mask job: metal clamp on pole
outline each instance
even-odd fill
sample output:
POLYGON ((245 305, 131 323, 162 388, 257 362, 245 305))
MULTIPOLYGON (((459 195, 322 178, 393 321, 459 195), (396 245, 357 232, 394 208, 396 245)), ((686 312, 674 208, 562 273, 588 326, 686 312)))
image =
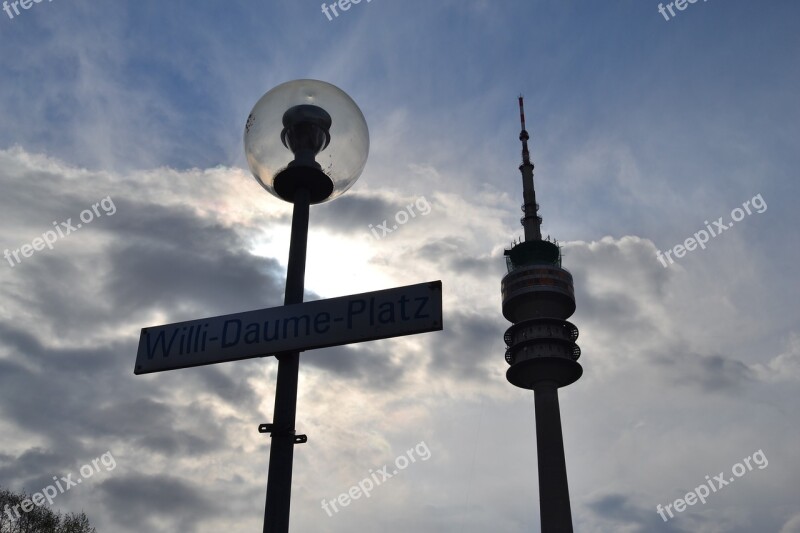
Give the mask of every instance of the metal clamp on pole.
POLYGON ((259 433, 270 433, 271 437, 279 436, 292 436, 294 440, 294 444, 299 444, 306 443, 308 439, 306 434, 296 435, 294 430, 274 431, 274 424, 260 424, 258 428, 259 433))

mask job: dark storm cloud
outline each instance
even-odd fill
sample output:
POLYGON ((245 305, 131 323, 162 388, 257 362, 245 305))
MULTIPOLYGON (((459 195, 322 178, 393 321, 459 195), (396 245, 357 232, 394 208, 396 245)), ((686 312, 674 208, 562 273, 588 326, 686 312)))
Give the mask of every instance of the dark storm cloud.
POLYGON ((205 420, 203 429, 181 429, 178 408, 154 399, 160 397, 152 382, 133 379, 130 362, 135 352, 133 343, 121 343, 108 348, 89 350, 45 348, 29 335, 9 329, 4 324, 0 329, 0 343, 13 354, 11 360, 0 360, 0 405, 4 418, 47 442, 47 448, 27 451, 9 461, 1 461, 3 478, 31 484, 33 479, 46 480, 53 470, 66 470, 74 468, 76 461, 131 443, 155 453, 168 454, 179 452, 187 456, 199 455, 220 449, 221 443, 208 435, 225 433, 217 420, 205 420), (26 454, 36 454, 39 465, 24 461, 26 454), (92 441, 95 447, 87 448, 86 441, 92 441), (119 353, 131 356, 119 358, 119 353), (96 449, 98 444, 105 449, 96 449))
POLYGON ((610 292, 595 293, 584 284, 578 283, 575 287, 575 296, 577 308, 584 326, 591 324, 601 325, 606 330, 613 329, 619 331, 622 336, 629 331, 635 331, 637 335, 644 335, 648 333, 658 335, 657 325, 652 323, 652 319, 641 309, 641 302, 630 295, 620 292, 610 292))
MULTIPOLYGON (((237 408, 258 412, 259 398, 246 380, 245 365, 238 370, 210 367, 188 370, 179 377, 140 378, 132 375, 138 331, 145 324, 142 317, 165 312, 169 321, 221 314, 282 304, 283 280, 276 261, 250 255, 242 238, 232 230, 204 219, 187 208, 136 204, 121 198, 114 200, 118 211, 69 238, 80 247, 43 252, 8 273, 12 282, 3 288, 4 305, 11 313, 39 319, 0 323, 0 344, 7 356, 0 360, 0 406, 5 420, 40 438, 44 445, 26 450, 17 456, 6 454, 0 462, 2 482, 37 490, 55 473, 71 471, 84 462, 107 451, 114 453, 131 446, 148 453, 169 456, 193 457, 221 450, 229 421, 208 416, 207 409, 174 403, 170 383, 206 393, 237 408), (80 339, 123 327, 130 329, 127 340, 90 346, 80 339)), ((69 199, 67 211, 86 208, 85 200, 69 199)), ((132 459, 117 454, 120 464, 132 459)), ((22 196, 26 186, 14 189, 22 196)))
POLYGON ((489 320, 482 314, 459 312, 449 312, 444 319, 444 330, 425 333, 421 339, 429 349, 424 349, 422 354, 413 353, 407 354, 401 362, 389 357, 392 343, 369 342, 351 346, 341 346, 308 351, 302 354, 301 361, 330 372, 341 378, 358 381, 360 385, 378 389, 387 388, 396 384, 406 373, 408 369, 427 361, 428 370, 435 375, 447 375, 462 379, 485 380, 487 373, 487 367, 501 363, 505 365, 503 358, 505 346, 502 339, 506 326, 501 319, 489 320), (430 356, 434 352, 439 355, 430 356), (412 359, 418 357, 418 361, 412 359))
POLYGON ((229 366, 224 370, 217 366, 205 366, 192 369, 186 376, 192 376, 193 386, 196 390, 210 391, 219 398, 241 409, 256 411, 259 399, 252 387, 244 378, 252 368, 254 364, 258 364, 259 360, 253 361, 242 361, 235 363, 243 370, 232 376, 224 371, 233 369, 229 366))
POLYGON ((169 475, 138 475, 122 476, 118 475, 100 484, 103 499, 115 520, 138 531, 158 529, 158 524, 170 523, 170 530, 191 533, 201 519, 214 516, 222 511, 219 504, 204 496, 187 482, 169 475))
POLYGON ((461 237, 446 237, 426 242, 414 251, 414 257, 422 261, 426 261, 438 266, 444 271, 465 275, 469 275, 483 279, 495 279, 499 290, 499 280, 507 273, 505 257, 493 257, 488 255, 489 249, 485 254, 477 255, 467 252, 474 247, 461 237))
MULTIPOLYGON (((224 421, 211 418, 201 409, 194 411, 158 399, 166 396, 157 388, 164 380, 142 379, 132 375, 131 364, 135 351, 134 343, 122 343, 104 349, 46 349, 31 335, 0 325, 0 343, 15 355, 14 360, 0 360, 0 403, 4 418, 49 442, 48 449, 41 452, 41 456, 54 459, 33 470, 26 470, 19 456, 4 466, 3 479, 27 480, 32 476, 45 476, 56 467, 63 469, 71 468, 79 457, 106 451, 87 448, 81 443, 88 439, 110 450, 130 443, 149 452, 167 455, 179 453, 186 457, 207 454, 224 448, 220 437, 226 434, 224 421), (188 417, 202 422, 184 429, 180 423, 188 417)), ((185 372, 179 380, 184 386, 210 393, 237 408, 257 412, 258 397, 244 377, 232 377, 215 368, 208 367, 185 372)))
POLYGON ((79 349, 67 348, 47 348, 38 337, 24 330, 15 328, 6 323, 0 323, 0 338, 3 346, 19 356, 18 361, 24 362, 27 368, 30 364, 45 365, 48 371, 61 373, 69 378, 71 374, 82 372, 90 368, 96 372, 106 372, 116 363, 108 348, 83 348, 79 349))
POLYGON ((631 502, 629 498, 620 494, 605 494, 588 503, 587 507, 599 518, 608 524, 608 530, 613 531, 623 527, 628 531, 639 533, 661 532, 666 533, 681 533, 690 531, 676 526, 671 522, 665 522, 655 511, 655 504, 652 509, 642 508, 631 502))
POLYGON ((626 236, 616 240, 607 238, 592 243, 578 242, 565 244, 562 249, 562 265, 571 272, 576 283, 576 291, 596 280, 601 281, 605 276, 617 280, 622 274, 628 282, 636 285, 639 290, 655 298, 664 299, 673 279, 673 272, 663 268, 655 258, 655 248, 651 241, 637 237, 626 236))
POLYGON ((343 195, 334 201, 313 207, 311 211, 311 219, 312 227, 319 228, 324 227, 334 232, 349 234, 362 231, 369 232, 369 224, 377 225, 392 218, 397 211, 403 209, 405 204, 401 202, 395 204, 377 196, 370 196, 352 193, 343 195))
POLYGON ((650 359, 655 366, 659 367, 659 375, 664 375, 663 368, 668 371, 665 377, 671 385, 680 385, 694 388, 700 391, 733 394, 739 393, 745 386, 756 383, 756 376, 752 369, 740 361, 724 357, 720 355, 702 355, 689 352, 684 349, 676 348, 668 354, 659 354, 650 359))
POLYGON ((36 326, 40 333, 46 328, 61 336, 89 333, 105 324, 110 324, 118 317, 105 299, 97 297, 95 290, 88 288, 90 284, 104 275, 104 270, 99 263, 99 258, 87 257, 82 260, 67 254, 59 254, 57 250, 31 258, 28 263, 17 266, 13 272, 15 286, 0 289, 6 298, 6 306, 21 314, 43 318, 36 326), (59 317, 56 321, 47 317, 59 317))
POLYGON ((5 216, 14 220, 16 227, 35 226, 43 225, 39 232, 49 229, 52 220, 65 220, 68 216, 76 220, 82 210, 91 208, 91 204, 99 201, 103 197, 114 193, 113 186, 102 192, 99 197, 89 197, 76 191, 77 185, 62 175, 42 170, 18 167, 19 161, 4 153, 0 158, 6 164, 0 170, 0 179, 3 183, 3 207, 5 216))
MULTIPOLYGON (((458 255, 460 256, 450 258, 449 269, 458 273, 471 275, 475 277, 498 280, 502 278, 507 272, 504 258, 485 256, 478 257, 467 255, 458 255)), ((499 291, 499 280, 497 285, 499 291)))
POLYGON ((638 302, 626 294, 617 293, 612 295, 607 293, 596 295, 589 291, 585 285, 578 284, 575 288, 575 293, 576 303, 580 301, 580 311, 588 317, 602 317, 603 324, 607 324, 607 320, 613 320, 620 326, 626 323, 629 325, 631 320, 639 320, 641 316, 638 311, 638 302))
POLYGON ((42 478, 47 485, 53 478, 46 476, 50 472, 57 473, 59 468, 63 467, 66 458, 63 454, 37 447, 27 450, 16 457, 9 455, 0 456, 0 478, 4 483, 9 480, 22 478, 25 479, 31 479, 42 478))
MULTIPOLYGON (((658 307, 660 299, 667 289, 671 274, 652 259, 653 245, 647 240, 631 237, 625 237, 618 241, 606 240, 590 244, 574 243, 566 247, 573 261, 570 265, 575 281, 576 300, 580 317, 576 324, 604 329, 629 343, 638 339, 661 338, 664 325, 656 322, 657 313, 650 310, 646 306, 658 307), (624 283, 621 283, 620 265, 625 266, 624 283)), ((718 354, 700 354, 678 336, 666 338, 659 349, 646 351, 640 357, 655 371, 654 378, 671 387, 677 384, 694 388, 702 392, 735 393, 756 379, 753 371, 745 364, 718 354)))
POLYGON ((75 242, 102 237, 110 241, 103 253, 82 253, 59 249, 42 251, 10 272, 18 289, 2 288, 7 304, 15 303, 29 313, 60 318, 50 325, 58 332, 86 331, 104 324, 141 322, 141 316, 151 316, 155 310, 168 314, 172 321, 282 305, 283 274, 276 260, 256 257, 245 251, 246 244, 234 231, 196 216, 186 208, 133 204, 117 199, 117 214, 98 220, 75 236, 68 236, 75 242))
POLYGON ((466 379, 484 381, 491 372, 490 368, 499 365, 504 369, 507 365, 504 360, 505 346, 503 339, 503 333, 510 324, 505 323, 502 316, 489 318, 482 314, 463 311, 449 312, 444 319, 444 331, 439 333, 435 341, 436 355, 430 358, 428 368, 435 375, 444 375, 459 379, 466 379))
POLYGON ((391 387, 401 380, 407 368, 404 364, 394 361, 387 350, 391 349, 391 343, 381 343, 369 342, 362 343, 357 346, 339 346, 304 352, 301 356, 301 362, 307 363, 311 366, 330 372, 338 378, 355 381, 361 386, 376 389, 383 389, 391 387))
POLYGON ((55 348, 45 347, 36 337, 2 323, 0 327, 0 343, 11 356, 0 361, 0 406, 6 419, 13 420, 17 425, 46 439, 52 444, 78 455, 82 449, 75 438, 87 435, 98 436, 98 425, 95 418, 90 415, 99 408, 92 394, 106 390, 108 381, 115 379, 113 368, 118 367, 116 357, 119 349, 124 349, 124 343, 105 348, 87 349, 55 348))
POLYGON ((211 312, 215 315, 282 305, 283 274, 276 260, 256 257, 245 251, 246 243, 232 230, 197 217, 189 209, 176 207, 170 208, 152 205, 127 205, 122 201, 120 209, 127 208, 130 216, 116 218, 107 230, 113 232, 115 239, 109 250, 110 269, 108 285, 108 293, 115 308, 125 313, 158 309, 162 311, 181 311, 182 318, 197 318, 196 312, 211 312))
POLYGON ((187 422, 185 410, 179 406, 147 397, 139 397, 114 402, 107 406, 91 411, 99 438, 111 436, 122 441, 127 439, 137 447, 165 455, 180 454, 186 457, 198 456, 214 452, 223 448, 218 439, 211 434, 224 435, 224 430, 219 421, 204 419, 202 425, 187 422))

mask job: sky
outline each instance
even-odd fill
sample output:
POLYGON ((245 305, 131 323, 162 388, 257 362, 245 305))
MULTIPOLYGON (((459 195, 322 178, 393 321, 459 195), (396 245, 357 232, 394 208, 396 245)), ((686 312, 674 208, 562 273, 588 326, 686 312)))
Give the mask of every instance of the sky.
POLYGON ((506 272, 503 250, 522 235, 518 95, 523 93, 543 231, 563 245, 563 264, 574 276, 583 378, 559 392, 573 521, 579 532, 800 532, 800 394, 798 195, 800 95, 800 5, 791 0, 705 0, 661 11, 656 1, 365 0, 328 18, 318 2, 290 0, 154 1, 26 0, 0 15, 0 252, 0 343, 0 486, 35 493, 68 477, 51 504, 60 511, 85 512, 100 532, 254 532, 262 527, 270 440, 256 428, 272 419, 277 361, 269 357, 142 375, 132 373, 143 327, 283 305, 292 205, 265 192, 249 171, 241 141, 249 112, 263 94, 286 80, 321 79, 343 89, 360 106, 370 130, 370 154, 362 176, 341 198, 311 208, 305 299, 330 298, 441 279, 444 330, 301 353, 297 429, 309 439, 295 449, 290 531, 531 532, 540 531, 533 393, 506 382, 500 283, 506 272), (386 466, 399 472, 334 511, 323 508, 386 466), (719 475, 733 481, 683 509, 675 502, 719 475), (419 213, 379 239, 369 229, 393 219, 411 203, 419 213))

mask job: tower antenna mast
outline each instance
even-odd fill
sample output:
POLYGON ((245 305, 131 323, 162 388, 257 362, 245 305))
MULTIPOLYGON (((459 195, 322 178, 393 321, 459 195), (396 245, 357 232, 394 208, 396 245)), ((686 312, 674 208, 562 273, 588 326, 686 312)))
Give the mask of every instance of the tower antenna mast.
POLYGON ((533 174, 534 166, 530 159, 530 155, 528 145, 529 135, 525 125, 524 104, 523 97, 521 94, 518 99, 520 112, 521 130, 519 138, 522 143, 522 163, 519 168, 522 174, 523 190, 523 196, 524 202, 522 206, 522 210, 524 214, 520 221, 524 227, 525 241, 537 240, 541 240, 541 226, 542 220, 538 213, 538 207, 534 187, 533 174))

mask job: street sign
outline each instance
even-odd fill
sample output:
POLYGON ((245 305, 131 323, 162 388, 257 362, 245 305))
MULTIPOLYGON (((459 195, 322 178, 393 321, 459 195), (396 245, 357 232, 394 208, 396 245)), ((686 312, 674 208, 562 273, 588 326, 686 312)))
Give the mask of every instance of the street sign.
POLYGON ((365 293, 164 325, 142 329, 140 339, 134 373, 142 374, 266 356, 288 351, 299 351, 433 331, 442 330, 442 309, 441 280, 365 293))

